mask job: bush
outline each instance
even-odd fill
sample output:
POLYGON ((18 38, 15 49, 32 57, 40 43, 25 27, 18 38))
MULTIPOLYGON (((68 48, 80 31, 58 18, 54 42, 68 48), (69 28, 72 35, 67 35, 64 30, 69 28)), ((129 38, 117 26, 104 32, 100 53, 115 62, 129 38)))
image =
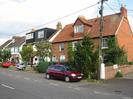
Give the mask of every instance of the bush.
POLYGON ((129 65, 133 65, 133 62, 128 62, 129 65))
POLYGON ((47 68, 48 68, 49 63, 47 62, 39 62, 36 68, 36 70, 40 73, 45 73, 47 68))
POLYGON ((123 75, 121 71, 119 70, 118 70, 115 76, 117 78, 123 77, 123 75))

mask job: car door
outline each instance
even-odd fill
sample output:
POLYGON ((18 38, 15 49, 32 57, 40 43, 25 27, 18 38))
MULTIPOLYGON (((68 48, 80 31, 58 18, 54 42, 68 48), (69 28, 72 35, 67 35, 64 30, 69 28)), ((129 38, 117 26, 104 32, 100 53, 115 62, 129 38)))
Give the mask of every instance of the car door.
POLYGON ((64 75, 64 70, 65 70, 63 66, 56 66, 56 73, 55 74, 58 79, 64 79, 65 73, 64 75))

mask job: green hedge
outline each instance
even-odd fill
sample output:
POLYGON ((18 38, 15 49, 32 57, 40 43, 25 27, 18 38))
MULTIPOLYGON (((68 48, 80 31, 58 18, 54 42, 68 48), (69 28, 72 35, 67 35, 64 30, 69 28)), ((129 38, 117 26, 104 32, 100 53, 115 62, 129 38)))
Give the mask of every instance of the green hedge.
POLYGON ((45 73, 47 68, 48 68, 48 67, 50 63, 48 62, 39 62, 36 68, 36 70, 40 73, 45 73))

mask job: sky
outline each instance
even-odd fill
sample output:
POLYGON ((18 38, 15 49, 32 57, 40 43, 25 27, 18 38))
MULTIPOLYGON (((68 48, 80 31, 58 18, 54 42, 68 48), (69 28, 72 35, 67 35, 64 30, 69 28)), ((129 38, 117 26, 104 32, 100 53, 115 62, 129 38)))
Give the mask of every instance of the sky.
MULTIPOLYGON (((23 36, 26 34, 24 33, 30 32, 32 28, 37 29, 47 27, 52 28, 56 28, 56 24, 60 21, 64 27, 67 24, 72 23, 75 21, 78 16, 84 16, 88 19, 94 18, 98 16, 99 16, 99 12, 100 4, 96 4, 101 0, 0 0, 0 45, 4 43, 7 40, 12 38, 12 36, 23 36), (92 7, 89 7, 93 5, 96 5, 92 7)), ((132 29, 133 27, 133 11, 132 4, 133 4, 132 0, 109 0, 105 2, 104 7, 104 15, 106 15, 120 12, 121 3, 122 5, 123 3, 126 7, 128 11, 128 16, 131 27, 132 29)))

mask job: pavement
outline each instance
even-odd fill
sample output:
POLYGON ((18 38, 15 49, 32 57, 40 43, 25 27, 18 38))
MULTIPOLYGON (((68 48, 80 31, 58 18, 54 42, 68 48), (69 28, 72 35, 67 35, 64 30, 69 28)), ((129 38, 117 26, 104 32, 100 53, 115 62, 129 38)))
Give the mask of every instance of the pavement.
POLYGON ((48 80, 44 78, 44 74, 37 74, 28 72, 12 70, 0 68, 0 99, 133 99, 133 73, 127 75, 122 78, 116 79, 106 80, 106 81, 102 83, 82 82, 73 82, 67 83, 63 81, 57 80, 48 80))

